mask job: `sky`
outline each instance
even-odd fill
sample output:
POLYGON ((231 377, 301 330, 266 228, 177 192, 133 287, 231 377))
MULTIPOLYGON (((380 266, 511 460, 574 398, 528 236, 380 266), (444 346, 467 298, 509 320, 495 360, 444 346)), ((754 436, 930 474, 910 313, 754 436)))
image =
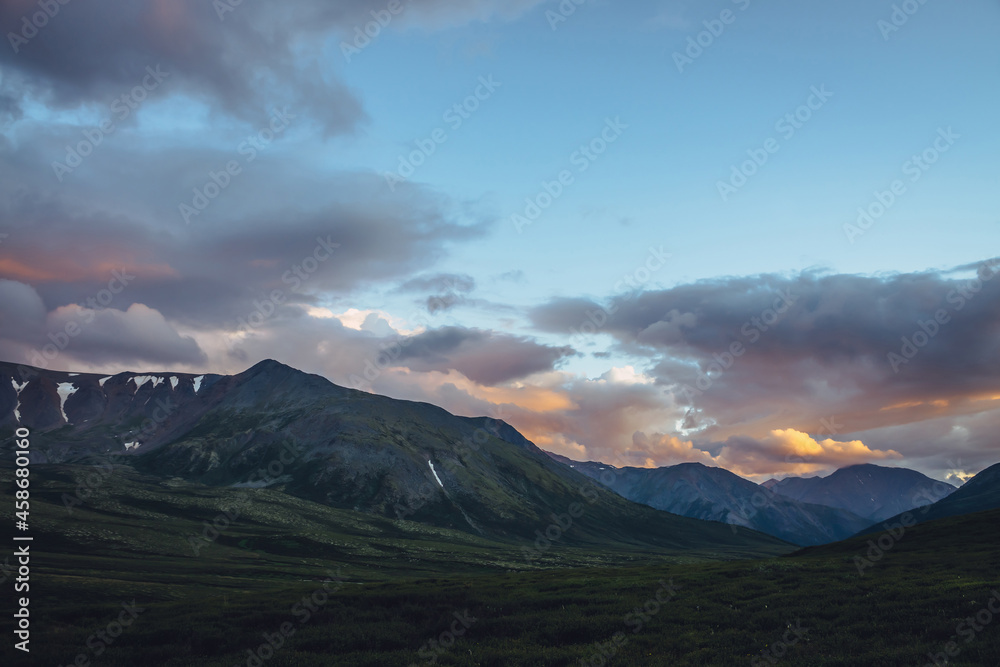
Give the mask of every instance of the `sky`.
POLYGON ((7 0, 0 7, 0 360, 75 372, 159 371, 237 373, 268 357, 356 389, 437 404, 457 414, 504 418, 541 447, 574 459, 649 467, 692 461, 727 468, 750 479, 823 474, 856 462, 909 467, 956 483, 1000 460, 1000 259, 1000 134, 995 121, 1000 97, 1000 2, 639 1, 291 0, 282 4, 232 0, 102 0, 64 4, 7 0))

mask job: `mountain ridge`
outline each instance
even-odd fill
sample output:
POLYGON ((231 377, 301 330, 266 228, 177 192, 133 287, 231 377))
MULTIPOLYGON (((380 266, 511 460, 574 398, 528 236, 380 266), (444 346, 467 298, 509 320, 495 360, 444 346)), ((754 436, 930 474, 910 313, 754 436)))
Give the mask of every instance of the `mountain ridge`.
POLYGON ((630 467, 619 468, 598 462, 578 462, 549 452, 554 459, 583 472, 626 498, 659 509, 695 518, 720 521, 733 525, 749 527, 803 546, 826 543, 852 536, 871 522, 845 510, 798 502, 773 493, 762 487, 725 469, 692 462, 651 469, 630 467))
POLYGON ((630 502, 553 460, 506 423, 484 418, 459 418, 432 404, 398 400, 341 387, 317 375, 308 374, 268 359, 234 375, 124 372, 111 376, 31 369, 0 362, 0 442, 14 431, 16 410, 31 429, 35 464, 87 462, 114 454, 141 473, 217 486, 265 486, 332 507, 421 522, 500 539, 531 540, 545 544, 537 535, 558 534, 556 543, 601 545, 610 541, 675 550, 703 549, 722 555, 785 551, 786 543, 763 534, 661 512, 630 502), (569 523, 566 517, 582 508, 569 523))
POLYGON ((842 467, 825 477, 788 477, 767 486, 771 491, 798 501, 845 509, 876 523, 899 513, 934 502, 955 491, 954 485, 933 479, 915 470, 865 463, 842 467))
POLYGON ((920 523, 1000 509, 1000 463, 988 467, 981 471, 952 493, 937 501, 909 513, 905 512, 890 517, 859 532, 859 536, 883 531, 886 525, 898 524, 906 517, 906 524, 911 523, 910 519, 920 523))

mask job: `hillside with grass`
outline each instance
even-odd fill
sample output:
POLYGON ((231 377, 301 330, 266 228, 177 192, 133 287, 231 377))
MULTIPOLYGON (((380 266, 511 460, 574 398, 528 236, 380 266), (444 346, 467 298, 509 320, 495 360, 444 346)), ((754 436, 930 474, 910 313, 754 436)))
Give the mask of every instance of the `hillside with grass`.
MULTIPOLYGON (((335 509, 268 489, 219 489, 177 480, 160 481, 122 468, 94 487, 87 500, 67 511, 63 494, 73 495, 94 469, 67 466, 38 469, 32 580, 34 664, 70 664, 78 654, 108 667, 207 665, 221 667, 258 663, 283 667, 412 665, 548 665, 611 664, 624 666, 749 664, 782 653, 781 665, 922 665, 968 627, 955 629, 983 607, 1000 582, 1000 538, 997 511, 948 519, 911 528, 859 573, 857 558, 869 558, 869 537, 757 559, 718 560, 719 554, 630 548, 593 550, 557 543, 536 564, 525 563, 519 543, 484 540, 466 533, 335 509), (95 636, 133 603, 143 610, 115 641, 105 646, 95 636)), ((995 622, 972 635, 949 665, 1000 665, 1000 626, 995 622)), ((7 468, 2 473, 3 496, 12 496, 12 476, 7 468)))

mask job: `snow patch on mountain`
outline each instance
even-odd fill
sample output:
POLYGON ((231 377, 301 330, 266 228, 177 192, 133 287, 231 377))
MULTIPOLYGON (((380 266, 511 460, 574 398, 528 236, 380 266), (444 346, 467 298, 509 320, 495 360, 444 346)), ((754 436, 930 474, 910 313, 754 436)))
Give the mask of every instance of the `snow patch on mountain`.
POLYGON ((27 386, 29 381, 24 381, 26 382, 20 384, 12 378, 12 383, 13 387, 16 392, 18 400, 14 410, 14 414, 19 423, 21 418, 19 413, 20 404, 19 395, 23 389, 27 386))
POLYGON ((132 380, 136 385, 136 391, 147 382, 151 382, 154 388, 164 381, 163 377, 154 376, 147 376, 133 376, 132 380))
POLYGON ((438 475, 435 470, 433 463, 428 459, 428 464, 433 475, 435 479, 441 488, 444 488, 444 486, 438 475))
POLYGON ((63 383, 58 383, 57 392, 60 398, 60 409, 62 416, 67 423, 70 423, 64 409, 67 398, 79 390, 70 382, 65 382, 63 383))

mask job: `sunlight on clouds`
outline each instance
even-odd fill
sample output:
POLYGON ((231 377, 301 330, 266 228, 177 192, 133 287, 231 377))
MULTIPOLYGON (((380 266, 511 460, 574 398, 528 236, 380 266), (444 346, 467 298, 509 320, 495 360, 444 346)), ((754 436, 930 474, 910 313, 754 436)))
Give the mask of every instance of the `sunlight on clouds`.
POLYGON ((309 316, 320 319, 331 319, 337 317, 330 309, 319 307, 309 307, 305 310, 309 316))
POLYGON ((606 382, 612 384, 652 384, 655 379, 642 373, 636 372, 633 366, 628 365, 623 367, 613 367, 598 378, 597 382, 606 382))
MULTIPOLYGON (((338 319, 345 327, 361 331, 369 331, 381 336, 394 334, 413 335, 424 331, 424 327, 409 329, 405 320, 391 315, 381 310, 360 310, 356 308, 351 308, 341 314, 335 314, 325 308, 313 309, 314 310, 329 312, 331 317, 338 319), (386 323, 380 327, 379 322, 386 323)), ((325 314, 319 317, 327 317, 325 314)))
POLYGON ((101 261, 90 264, 85 264, 65 258, 54 259, 50 261, 29 260, 25 261, 10 257, 1 257, 0 262, 0 274, 8 279, 31 283, 96 280, 106 281, 112 278, 116 272, 124 272, 144 278, 175 278, 179 276, 178 272, 168 264, 139 264, 129 261, 101 261))
POLYGON ((638 459, 640 463, 629 463, 641 467, 657 467, 687 462, 699 462, 708 465, 717 465, 716 460, 707 452, 696 448, 692 441, 685 441, 671 435, 661 434, 648 435, 642 432, 636 432, 632 437, 632 447, 624 453, 627 459, 634 460, 638 459))
POLYGON ((846 465, 872 459, 902 458, 901 454, 893 450, 884 451, 871 449, 860 440, 842 442, 828 438, 822 441, 818 441, 807 434, 793 429, 774 430, 762 441, 776 449, 775 450, 792 456, 808 458, 821 463, 833 463, 846 465))

